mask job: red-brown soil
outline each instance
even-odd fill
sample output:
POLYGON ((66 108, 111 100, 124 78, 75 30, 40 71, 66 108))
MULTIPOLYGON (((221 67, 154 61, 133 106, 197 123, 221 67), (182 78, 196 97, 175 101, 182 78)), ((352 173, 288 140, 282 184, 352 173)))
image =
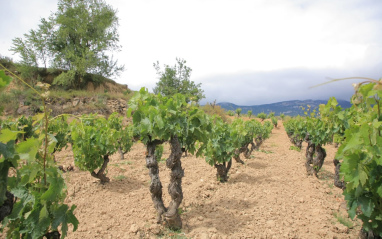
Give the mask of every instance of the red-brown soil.
MULTIPOLYGON (((332 162, 336 149, 331 145, 325 146, 327 157, 318 178, 306 176, 304 164, 305 160, 305 144, 301 153, 290 149, 290 143, 281 122, 279 128, 273 130, 271 137, 263 144, 260 151, 252 152, 252 159, 244 159, 245 165, 233 163, 227 184, 216 181, 216 169, 208 165, 203 158, 196 158, 191 155, 182 158, 182 165, 186 171, 183 180, 184 199, 180 207, 182 212, 183 228, 180 232, 173 232, 156 223, 156 214, 149 192, 150 179, 145 164, 145 146, 137 142, 131 151, 125 155, 125 160, 120 160, 118 155, 112 155, 108 168, 109 183, 102 185, 87 172, 80 171, 75 166, 75 171, 65 173, 68 195, 65 203, 78 205, 75 214, 81 224, 76 232, 68 231, 68 238, 183 238, 357 238, 361 223, 347 219, 346 206, 341 190, 333 186, 334 166, 332 162), (350 222, 353 226, 349 228, 340 223, 338 218, 342 218, 350 222)), ((169 179, 169 171, 163 162, 159 162, 160 176, 163 186, 165 204, 167 207, 170 200, 167 190, 169 179)), ((73 157, 70 149, 56 153, 56 159, 65 166, 73 163, 73 157)), ((167 144, 163 157, 168 156, 169 152, 167 144)))

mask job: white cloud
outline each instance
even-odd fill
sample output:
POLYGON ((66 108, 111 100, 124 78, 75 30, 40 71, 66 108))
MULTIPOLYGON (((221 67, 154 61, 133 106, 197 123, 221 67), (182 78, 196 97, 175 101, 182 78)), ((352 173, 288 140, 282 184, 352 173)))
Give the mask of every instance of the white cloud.
MULTIPOLYGON (((106 1, 117 9, 120 20, 120 42, 123 47, 121 52, 115 55, 119 62, 126 65, 126 70, 117 81, 126 84, 136 90, 143 86, 151 89, 157 80, 152 64, 158 60, 162 64, 174 65, 176 56, 187 60, 187 65, 193 69, 192 78, 196 83, 201 82, 209 100, 233 101, 231 92, 233 86, 225 81, 211 82, 207 80, 227 76, 234 76, 235 86, 239 89, 251 87, 251 92, 256 92, 256 96, 245 96, 242 101, 240 95, 234 100, 256 105, 257 96, 268 94, 273 90, 270 85, 257 81, 250 85, 251 78, 244 79, 239 76, 261 72, 288 72, 288 69, 308 69, 312 73, 327 72, 322 69, 335 69, 339 72, 356 73, 367 73, 365 69, 374 69, 373 76, 377 75, 375 66, 382 61, 381 28, 382 2, 371 0, 327 1, 287 0, 264 0, 260 1, 242 0, 142 0, 138 1, 128 0, 106 1)), ((19 0, 8 3, 12 21, 8 21, 7 28, 0 27, 1 32, 6 30, 8 39, 21 36, 30 29, 36 27, 40 16, 47 17, 51 11, 55 11, 57 1, 33 1, 19 0)), ((3 49, 9 49, 10 43, 1 34, 0 45, 0 53, 7 52, 3 49)), ((310 77, 316 82, 329 75, 310 77)), ((296 71, 293 77, 301 78, 296 71)), ((293 87, 292 85, 286 84, 285 87, 293 87)), ((285 92, 277 94, 286 96, 285 92)), ((304 71, 304 78, 308 74, 304 71)), ((277 83, 277 78, 272 80, 277 83)))

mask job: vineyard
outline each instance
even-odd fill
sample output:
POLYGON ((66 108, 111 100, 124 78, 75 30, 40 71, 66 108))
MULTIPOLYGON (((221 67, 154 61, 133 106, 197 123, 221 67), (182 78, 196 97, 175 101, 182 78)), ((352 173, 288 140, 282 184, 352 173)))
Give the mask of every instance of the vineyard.
MULTIPOLYGON (((359 235, 378 238, 381 233, 381 172, 380 149, 381 142, 380 82, 370 80, 357 85, 352 108, 343 111, 333 97, 318 109, 307 108, 304 116, 279 121, 273 115, 266 120, 240 119, 240 113, 227 122, 219 117, 207 114, 180 93, 170 97, 152 94, 143 88, 132 97, 125 117, 114 113, 107 117, 100 115, 62 115, 51 118, 44 102, 49 96, 49 84, 38 84, 36 92, 42 100, 41 112, 32 117, 9 118, 1 120, 0 147, 1 152, 0 171, 0 213, 2 224, 2 238, 105 238, 195 237, 206 238, 282 237, 287 238, 320 238, 324 237, 355 238, 359 235)), ((1 87, 9 83, 10 77, 1 72, 1 87)))

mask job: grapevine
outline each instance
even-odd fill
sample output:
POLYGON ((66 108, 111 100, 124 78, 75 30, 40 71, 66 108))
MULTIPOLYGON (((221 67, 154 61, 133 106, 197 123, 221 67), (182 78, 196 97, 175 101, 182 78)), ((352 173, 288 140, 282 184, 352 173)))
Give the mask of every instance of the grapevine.
MULTIPOLYGON (((73 231, 77 230, 78 222, 73 213, 75 206, 70 207, 63 203, 66 196, 65 183, 60 171, 56 166, 52 159, 51 154, 54 150, 57 141, 53 135, 49 133, 49 113, 46 108, 45 101, 49 94, 49 85, 45 84, 37 85, 42 89, 42 93, 31 87, 35 93, 39 95, 42 101, 43 113, 34 116, 32 125, 36 125, 32 130, 24 126, 25 122, 21 120, 22 130, 15 131, 5 127, 0 130, 0 153, 2 157, 0 159, 0 207, 2 223, 1 232, 7 226, 6 238, 41 238, 44 236, 54 238, 65 238, 68 228, 68 224, 73 224, 73 231), (9 168, 13 168, 14 176, 8 177, 9 168), (58 231, 59 226, 61 226, 61 235, 58 231), (7 209, 6 213, 2 210, 7 209), (27 164, 22 163, 25 160, 27 164)), ((0 70, 0 85, 4 86, 11 80, 0 70)), ((7 71, 11 74, 25 84, 30 86, 11 72, 7 71)))

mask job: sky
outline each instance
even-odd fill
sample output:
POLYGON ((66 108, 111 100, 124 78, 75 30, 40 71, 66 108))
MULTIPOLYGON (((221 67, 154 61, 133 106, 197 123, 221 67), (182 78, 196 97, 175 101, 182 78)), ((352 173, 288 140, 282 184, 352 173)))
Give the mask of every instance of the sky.
MULTIPOLYGON (((377 0, 196 0, 105 0, 108 4, 118 11, 121 51, 113 54, 120 64, 125 65, 125 71, 119 76, 113 78, 116 82, 128 85, 130 89, 137 90, 146 86, 151 92, 158 79, 152 63, 159 61, 161 68, 164 64, 174 65, 177 57, 187 60, 186 65, 192 69, 191 80, 197 84, 200 83, 206 97, 201 103, 212 102, 229 102, 239 105, 254 105, 272 103, 290 100, 325 99, 334 96, 338 99, 349 100, 354 91, 352 85, 356 80, 351 80, 329 84, 314 88, 310 87, 326 82, 331 79, 360 76, 378 79, 382 76, 382 1, 377 0)), ((0 0, 3 11, 0 16, 0 54, 18 60, 18 56, 9 51, 14 38, 21 37, 31 29, 36 29, 41 18, 46 18, 57 9, 57 0, 0 0)))

